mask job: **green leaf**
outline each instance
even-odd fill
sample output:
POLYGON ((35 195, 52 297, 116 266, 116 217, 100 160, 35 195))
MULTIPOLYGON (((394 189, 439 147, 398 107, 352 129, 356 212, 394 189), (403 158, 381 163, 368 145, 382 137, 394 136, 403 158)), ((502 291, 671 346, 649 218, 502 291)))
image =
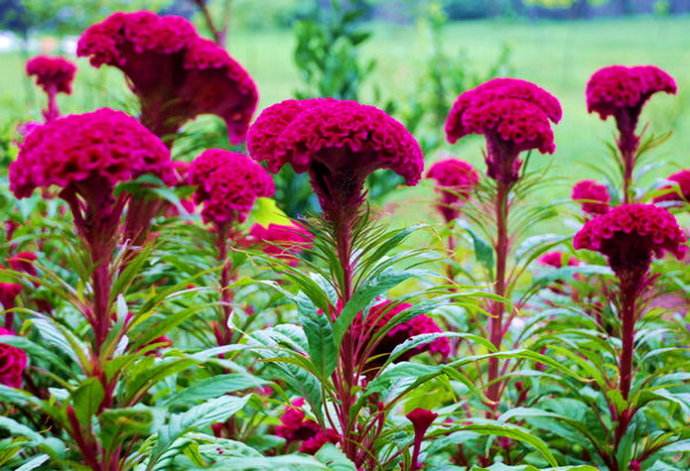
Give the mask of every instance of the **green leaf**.
POLYGON ((194 382, 192 385, 180 392, 176 392, 164 400, 160 402, 160 405, 170 407, 192 404, 201 401, 222 396, 226 394, 251 388, 255 388, 267 384, 267 382, 254 376, 244 373, 230 373, 212 377, 194 382))
POLYGON ((271 198, 262 197, 257 199, 248 220, 267 228, 270 224, 287 225, 291 225, 292 221, 285 214, 277 205, 275 200, 271 198))
POLYGON ((88 427, 92 418, 97 412, 104 398, 105 393, 102 385, 97 378, 89 378, 80 385, 76 390, 72 392, 72 401, 77 418, 81 424, 88 427))
POLYGON ((35 456, 26 462, 21 466, 15 469, 15 471, 31 471, 35 469, 42 469, 38 467, 40 467, 47 462, 51 458, 45 454, 35 456))
POLYGON ((334 370, 336 366, 338 353, 335 342, 331 323, 329 321, 326 313, 318 313, 316 307, 305 298, 300 301, 296 301, 299 307, 300 318, 308 342, 310 358, 315 367, 318 374, 321 378, 327 378, 334 370))
POLYGON ((113 449, 122 443, 126 438, 134 436, 146 436, 150 434, 154 423, 154 415, 149 408, 141 407, 114 409, 106 409, 99 415, 100 431, 99 435, 105 449, 113 449))
POLYGON ((355 465, 345 455, 340 449, 331 443, 327 443, 316 453, 315 457, 321 462, 327 465, 328 469, 334 471, 357 471, 355 465))

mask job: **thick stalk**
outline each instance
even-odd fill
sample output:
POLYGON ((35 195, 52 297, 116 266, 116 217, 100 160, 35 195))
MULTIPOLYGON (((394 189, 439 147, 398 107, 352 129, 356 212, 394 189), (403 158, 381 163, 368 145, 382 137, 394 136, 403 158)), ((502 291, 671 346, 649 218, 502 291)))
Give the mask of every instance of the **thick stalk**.
POLYGON ((51 87, 47 92, 47 97, 48 101, 47 104, 47 108, 43 112, 44 118, 46 122, 50 122, 58 118, 60 114, 56 99, 57 93, 54 87, 51 87))
POLYGON ((623 195, 624 203, 628 204, 632 202, 632 189, 634 165, 634 149, 621 149, 624 169, 623 180, 623 195))
MULTIPOLYGON (((497 192, 495 209, 496 213, 496 227, 497 235, 495 244, 496 262, 496 268, 494 292, 497 296, 505 297, 506 291, 507 262, 509 245, 508 230, 508 200, 511 184, 498 180, 497 185, 497 192)), ((489 321, 490 340, 496 348, 500 349, 503 337, 503 326, 504 302, 497 301, 493 303, 492 316, 489 321)), ((489 358, 487 398, 492 401, 491 408, 495 412, 498 407, 500 392, 500 384, 494 381, 499 377, 499 362, 497 358, 489 358)))
POLYGON ((92 273, 93 301, 93 313, 94 325, 95 347, 96 353, 100 352, 103 343, 107 337, 110 323, 110 314, 108 309, 111 281, 109 270, 109 257, 108 260, 94 260, 97 265, 92 273))
POLYGON ((228 232, 228 226, 224 224, 217 226, 217 238, 216 243, 218 259, 222 265, 220 281, 221 316, 219 328, 222 335, 222 340, 224 344, 230 344, 232 337, 232 333, 228 327, 228 323, 232 315, 232 309, 231 304, 232 300, 232 296, 228 286, 230 285, 232 265, 228 258, 227 244, 228 232))

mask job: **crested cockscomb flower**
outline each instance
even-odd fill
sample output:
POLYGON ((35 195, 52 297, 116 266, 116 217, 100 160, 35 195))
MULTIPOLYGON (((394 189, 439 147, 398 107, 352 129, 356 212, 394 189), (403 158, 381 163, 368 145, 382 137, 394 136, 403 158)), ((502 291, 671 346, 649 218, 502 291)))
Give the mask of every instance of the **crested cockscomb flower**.
POLYGON ((690 202, 690 169, 684 169, 669 176, 665 179, 671 184, 665 185, 661 188, 665 193, 659 196, 654 199, 655 202, 690 202))
POLYGON ((460 207, 469 199, 472 192, 479 182, 479 174, 470 163, 457 159, 446 159, 433 164, 427 173, 427 177, 436 180, 436 190, 440 195, 440 201, 437 205, 438 210, 447 223, 459 217, 460 212, 460 207))
MULTIPOLYGON (((60 115, 55 96, 59 93, 71 94, 73 80, 76 73, 76 66, 69 61, 60 57, 38 56, 29 60, 26 65, 26 75, 35 77, 37 85, 43 89, 47 96, 48 100, 47 107, 43 110, 43 114, 46 121, 52 121, 60 115)), ((24 135, 28 134, 32 129, 31 123, 25 123, 20 131, 24 135)))
POLYGON ((291 401, 280 418, 281 425, 275 427, 275 434, 283 438, 289 443, 294 443, 301 442, 299 451, 310 454, 315 454, 325 443, 337 443, 340 437, 338 433, 332 429, 323 429, 315 420, 307 419, 303 408, 305 403, 304 399, 300 397, 291 401))
POLYGON ((446 135, 449 142, 453 143, 467 134, 480 134, 485 136, 487 144, 487 155, 488 175, 492 178, 510 184, 518 179, 521 162, 518 158, 520 152, 536 149, 543 153, 553 153, 555 149, 554 138, 551 123, 558 123, 562 116, 561 106, 557 99, 545 90, 528 81, 506 78, 496 78, 463 93, 456 100, 448 115, 445 126, 446 135))
POLYGON ((174 182, 174 176, 168 150, 158 138, 152 134, 135 119, 121 112, 103 108, 89 113, 65 116, 42 126, 31 133, 21 145, 18 157, 10 166, 9 172, 11 189, 18 198, 29 197, 35 188, 54 185, 78 192, 95 192, 108 194, 117 183, 128 181, 146 173, 152 173, 168 183, 174 182))
POLYGON ((248 138, 248 148, 253 158, 260 161, 267 161, 269 170, 275 172, 288 162, 297 173, 308 172, 315 191, 327 217, 333 220, 335 211, 343 211, 351 214, 363 201, 363 188, 366 177, 376 169, 390 169, 403 177, 408 185, 417 184, 423 168, 423 157, 419 145, 405 127, 378 108, 347 100, 317 99, 300 101, 289 100, 269 108, 260 115, 250 131, 248 138))
MULTIPOLYGON (((27 355, 23 350, 8 344, 0 343, 0 384, 15 388, 20 388, 22 384, 22 375, 27 365, 28 361, 27 355)), ((11 330, 0 327, 0 336, 12 336, 16 335, 11 330)))
POLYGON ((16 283, 0 282, 0 302, 5 310, 13 308, 15 305, 15 300, 22 290, 22 285, 16 283))
POLYGON ((37 271, 33 264, 37 260, 37 256, 34 252, 24 251, 25 252, 20 252, 8 258, 7 262, 11 269, 19 272, 23 272, 32 276, 37 276, 37 271))
POLYGON ((609 210, 610 196, 608 189, 606 186, 594 180, 583 180, 578 182, 573 186, 571 196, 572 200, 578 202, 584 212, 593 215, 606 213, 609 210))
POLYGON ((621 276, 631 272, 642 275, 647 272, 653 257, 661 257, 666 252, 670 252, 680 259, 686 251, 686 237, 673 215, 663 208, 649 204, 626 204, 612 208, 608 213, 596 217, 586 223, 574 238, 574 248, 597 251, 607 256, 609 264, 617 275, 621 276))
POLYGON ((274 191, 274 185, 270 176, 261 166, 245 155, 220 149, 208 149, 201 154, 191 163, 188 173, 188 180, 190 184, 196 186, 195 199, 197 204, 203 204, 201 215, 205 222, 211 222, 217 225, 223 225, 243 222, 251 210, 257 198, 271 196, 274 191))
POLYGON ((127 77, 134 93, 138 95, 141 105, 142 122, 159 136, 174 134, 183 124, 201 114, 215 114, 226 122, 230 139, 234 143, 242 142, 258 101, 258 91, 253 81, 245 69, 220 46, 199 36, 190 22, 180 16, 161 16, 145 11, 129 13, 116 13, 87 29, 79 39, 77 54, 89 58, 92 65, 99 67, 104 64, 120 68, 127 77))
POLYGON ((555 268, 561 268, 565 266, 578 266, 581 262, 576 258, 571 256, 563 252, 557 251, 552 251, 544 254, 538 259, 538 263, 542 265, 549 266, 555 268))
POLYGON ((416 408, 407 414, 406 417, 413 424, 414 435, 412 459, 412 470, 418 470, 422 468, 422 464, 418 460, 421 449, 421 444, 428 429, 439 415, 430 410, 421 408, 416 408))
POLYGON ((296 256, 304 250, 312 246, 313 236, 308 230, 299 224, 282 225, 272 223, 265 227, 259 224, 254 224, 250 230, 250 242, 261 243, 262 250, 268 255, 283 259, 291 263, 297 263, 296 256))
POLYGON ((38 56, 29 60, 26 64, 26 75, 35 77, 37 85, 41 87, 47 94, 63 93, 67 94, 71 94, 72 90, 72 85, 76 72, 76 67, 72 62, 60 57, 38 56))

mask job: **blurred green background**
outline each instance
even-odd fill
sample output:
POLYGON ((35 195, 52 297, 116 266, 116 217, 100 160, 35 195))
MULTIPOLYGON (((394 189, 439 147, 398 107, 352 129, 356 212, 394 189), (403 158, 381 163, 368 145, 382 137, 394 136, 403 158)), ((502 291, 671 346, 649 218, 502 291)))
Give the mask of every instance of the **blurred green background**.
MULTIPOLYGON (((384 107, 410 127, 423 142, 429 162, 443 155, 454 155, 482 166, 482 140, 468 137, 453 147, 443 142, 442 117, 457 93, 491 76, 507 74, 534 81, 557 95, 564 107, 564 119, 556 128, 557 153, 553 156, 537 156, 532 160, 536 166, 548 165, 555 184, 543 197, 545 202, 568 197, 571 184, 579 178, 598 177, 587 165, 606 159, 605 141, 612 139, 614 126, 586 113, 584 95, 586 80, 597 68, 612 64, 655 64, 669 71, 679 81, 679 96, 654 96, 642 118, 653 133, 674 132, 669 141, 655 152, 655 161, 664 165, 650 173, 649 182, 690 164, 690 47, 690 1, 614 0, 553 0, 433 1, 411 0, 347 1, 343 2, 283 0, 257 1, 244 0, 110 1, 38 1, 0 0, 4 29, 14 30, 17 48, 0 52, 0 119, 6 123, 39 118, 40 97, 23 76, 23 62, 27 54, 45 52, 70 54, 75 38, 84 27, 118 9, 150 8, 191 17, 202 31, 209 31, 204 8, 224 31, 227 48, 253 75, 261 93, 261 108, 289 97, 327 94, 358 99, 384 107), (336 57, 340 72, 318 63, 318 49, 331 43, 339 45, 320 53, 336 57), (326 31, 326 45, 314 41, 326 31)), ((105 105, 136 111, 136 105, 119 71, 106 68, 96 70, 80 59, 74 95, 59 97, 63 111, 82 111, 105 105)), ((434 196, 423 189, 390 194, 385 188, 380 193, 383 201, 425 203, 434 196)))

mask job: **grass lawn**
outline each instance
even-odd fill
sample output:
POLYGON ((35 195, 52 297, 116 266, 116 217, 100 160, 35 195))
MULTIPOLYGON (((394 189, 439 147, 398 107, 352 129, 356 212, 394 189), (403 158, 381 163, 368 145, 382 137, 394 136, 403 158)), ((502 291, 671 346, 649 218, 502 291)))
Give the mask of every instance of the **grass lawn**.
MULTIPOLYGON (((644 122, 650 121, 652 132, 674 131, 670 141, 656 151, 655 160, 669 164, 655 174, 662 177, 677 168, 690 166, 690 117, 690 17, 675 18, 641 18, 559 23, 535 23, 488 21, 459 23, 449 26, 445 33, 445 43, 449 54, 462 51, 470 67, 481 70, 492 62, 505 43, 512 49, 511 62, 515 76, 534 81, 555 93, 564 105, 564 120, 556 127, 557 153, 552 157, 538 157, 533 160, 538 163, 552 162, 549 175, 565 178, 543 200, 567 197, 571 183, 579 178, 594 176, 584 163, 600 162, 607 152, 602 142, 613 135, 612 123, 602 123, 596 116, 586 114, 583 88, 589 75, 599 67, 611 64, 655 64, 667 69, 678 81, 681 93, 677 97, 659 96, 654 98, 642 117, 644 122)), ((230 50, 250 71, 258 83, 262 96, 261 107, 291 96, 299 84, 299 76, 292 64, 293 37, 290 31, 262 32, 238 31, 230 37, 230 50)), ((429 39, 424 31, 413 26, 377 25, 372 39, 366 48, 365 55, 377 59, 378 67, 374 79, 386 98, 403 98, 414 92, 419 71, 429 50, 429 39)), ((60 99, 65 110, 73 111, 89 109, 102 105, 127 107, 133 104, 118 73, 112 70, 94 70, 81 61, 75 96, 60 99)), ((22 63, 16 55, 0 55, 0 116, 26 113, 25 89, 22 83, 22 63)), ((442 151, 480 164, 482 142, 477 138, 442 151)), ((427 192, 412 191, 395 197, 409 199, 429 198, 427 192)))

